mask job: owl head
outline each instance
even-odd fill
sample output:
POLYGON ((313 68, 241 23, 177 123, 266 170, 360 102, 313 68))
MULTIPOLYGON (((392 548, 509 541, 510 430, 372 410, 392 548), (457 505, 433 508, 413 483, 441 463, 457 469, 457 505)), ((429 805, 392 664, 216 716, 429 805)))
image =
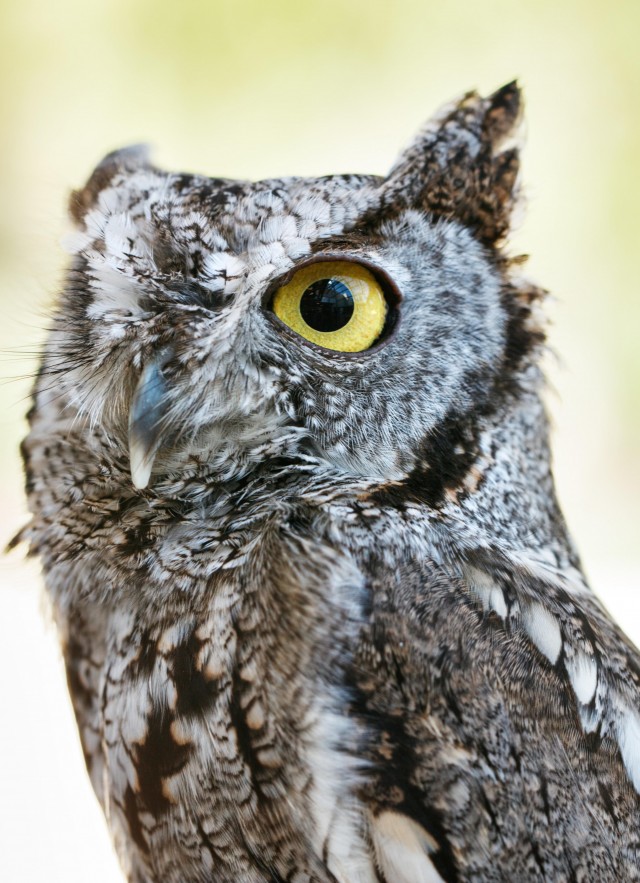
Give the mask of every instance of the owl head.
POLYGON ((517 196, 518 152, 512 142, 520 114, 520 93, 513 82, 486 99, 470 92, 429 121, 385 177, 350 175, 243 182, 158 171, 141 148, 131 148, 108 155, 69 204, 76 231, 68 240, 73 260, 48 346, 44 371, 56 379, 41 386, 41 403, 73 424, 86 426, 85 443, 95 454, 95 470, 108 470, 132 491, 235 481, 275 463, 311 462, 337 476, 377 483, 392 483, 421 474, 421 493, 434 504, 459 475, 467 475, 478 453, 479 435, 489 416, 526 388, 540 331, 531 309, 539 292, 519 282, 502 250, 517 196))

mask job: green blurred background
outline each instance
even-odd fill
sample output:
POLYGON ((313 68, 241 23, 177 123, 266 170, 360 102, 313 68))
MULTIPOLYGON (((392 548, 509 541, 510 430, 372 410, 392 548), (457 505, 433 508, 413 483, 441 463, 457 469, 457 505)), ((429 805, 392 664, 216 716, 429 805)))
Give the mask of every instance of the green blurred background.
MULTIPOLYGON (((551 290, 552 345, 561 357, 548 359, 559 493, 594 585, 636 641, 640 641, 638 514, 640 427, 640 377, 638 255, 640 240, 640 1, 486 0, 482 3, 424 0, 325 2, 234 0, 169 3, 164 0, 22 0, 0 4, 0 273, 2 373, 7 380, 0 388, 1 539, 6 539, 26 519, 17 451, 35 358, 64 262, 58 242, 66 227, 64 208, 69 188, 80 185, 106 151, 132 142, 149 141, 161 166, 222 176, 255 177, 347 171, 383 173, 414 131, 441 103, 474 86, 486 92, 517 76, 524 88, 527 104, 524 180, 528 201, 527 216, 513 238, 513 250, 532 254, 528 273, 551 290)), ((82 769, 53 639, 42 624, 37 601, 37 571, 15 555, 0 564, 0 642, 4 722, 0 735, 0 824, 6 845, 0 854, 0 878, 7 880, 118 880, 82 769)))

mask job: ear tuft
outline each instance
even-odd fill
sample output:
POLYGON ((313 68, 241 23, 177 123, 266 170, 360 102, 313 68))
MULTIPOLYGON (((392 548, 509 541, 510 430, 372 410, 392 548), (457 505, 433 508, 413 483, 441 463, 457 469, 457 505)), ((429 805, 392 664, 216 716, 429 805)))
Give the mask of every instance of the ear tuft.
POLYGON ((89 179, 82 189, 73 191, 69 199, 68 209, 71 217, 77 224, 81 225, 87 212, 95 206, 100 193, 109 186, 115 175, 119 172, 131 172, 141 168, 149 168, 149 149, 147 145, 139 144, 120 149, 107 154, 101 162, 96 166, 89 179))
POLYGON ((383 211, 394 212, 407 208, 423 210, 435 216, 457 220, 470 228, 485 245, 495 245, 507 235, 512 210, 517 198, 519 155, 516 147, 499 152, 506 141, 513 135, 519 123, 522 103, 521 94, 516 82, 511 82, 486 99, 473 92, 468 93, 455 103, 446 107, 430 121, 399 159, 383 185, 383 211))
POLYGON ((515 80, 495 92, 488 98, 488 108, 484 120, 484 126, 488 137, 495 149, 508 137, 513 133, 519 122, 522 105, 521 92, 515 80))

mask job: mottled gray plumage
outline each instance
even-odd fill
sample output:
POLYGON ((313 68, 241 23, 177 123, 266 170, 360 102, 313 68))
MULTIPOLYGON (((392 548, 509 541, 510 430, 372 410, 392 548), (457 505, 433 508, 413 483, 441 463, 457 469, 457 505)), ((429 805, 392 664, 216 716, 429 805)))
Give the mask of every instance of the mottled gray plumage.
POLYGON ((73 257, 42 360, 24 452, 32 520, 21 535, 41 559, 60 634, 87 765, 129 881, 424 883, 431 881, 628 881, 640 879, 640 657, 586 585, 554 495, 538 362, 543 341, 539 290, 524 280, 502 249, 517 192, 519 92, 512 83, 485 100, 472 92, 429 123, 385 178, 355 176, 239 182, 160 172, 138 148, 111 154, 70 202, 77 230, 69 245, 73 257), (298 266, 330 256, 372 267, 388 296, 386 330, 369 350, 345 354, 311 344, 273 315, 270 298, 298 266))

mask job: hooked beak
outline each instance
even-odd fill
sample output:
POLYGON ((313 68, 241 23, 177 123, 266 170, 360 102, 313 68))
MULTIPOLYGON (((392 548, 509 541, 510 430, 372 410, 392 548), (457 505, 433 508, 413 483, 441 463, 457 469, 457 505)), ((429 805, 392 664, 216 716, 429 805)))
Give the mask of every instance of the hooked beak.
POLYGON ((143 369, 132 400, 129 416, 128 437, 131 475, 134 486, 139 489, 144 489, 148 485, 155 458, 161 444, 165 418, 168 408, 168 386, 162 370, 167 361, 167 354, 165 353, 147 364, 143 369))

